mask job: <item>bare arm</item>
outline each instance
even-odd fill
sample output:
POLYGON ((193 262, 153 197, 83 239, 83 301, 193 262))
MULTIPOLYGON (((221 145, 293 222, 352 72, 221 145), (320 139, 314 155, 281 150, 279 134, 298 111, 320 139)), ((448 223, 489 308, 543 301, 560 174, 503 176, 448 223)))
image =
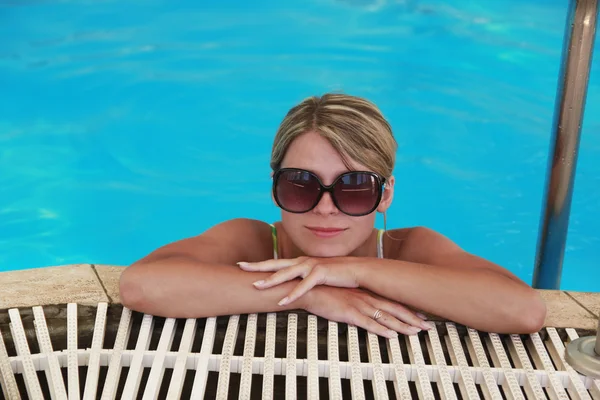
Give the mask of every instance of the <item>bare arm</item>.
POLYGON ((415 228, 403 245, 397 258, 403 260, 372 260, 367 268, 357 268, 357 277, 360 286, 393 300, 483 331, 519 333, 537 332, 543 325, 546 312, 545 304, 537 292, 508 271, 488 261, 464 251, 451 241, 438 233, 424 228, 415 228))
POLYGON ((260 261, 273 258, 273 248, 270 228, 267 223, 246 219, 236 219, 217 225, 198 236, 172 243, 158 249, 125 269, 120 278, 120 294, 123 305, 134 310, 160 316, 182 318, 198 318, 212 316, 274 311, 302 308, 301 300, 284 307, 277 304, 281 297, 292 288, 295 282, 289 282, 285 285, 265 291, 256 290, 252 283, 257 280, 266 278, 270 273, 244 271, 235 265, 237 261, 246 260, 260 261))
POLYGON ((415 327, 420 327, 423 321, 412 312, 399 304, 376 297, 362 290, 350 290, 328 287, 316 288, 302 298, 283 306, 278 305, 279 300, 295 286, 299 280, 293 280, 267 290, 257 290, 252 283, 269 277, 271 272, 248 272, 238 267, 235 262, 242 261, 256 262, 273 259, 273 249, 270 226, 262 222, 244 219, 237 219, 220 224, 198 236, 173 243, 158 249, 125 269, 120 279, 120 294, 123 305, 133 310, 159 316, 179 318, 199 318, 223 315, 269 312, 296 309, 303 309, 325 318, 360 326, 383 336, 388 336, 390 330, 410 334, 415 333, 415 327), (388 316, 376 322, 370 317, 377 308, 388 311, 388 316))

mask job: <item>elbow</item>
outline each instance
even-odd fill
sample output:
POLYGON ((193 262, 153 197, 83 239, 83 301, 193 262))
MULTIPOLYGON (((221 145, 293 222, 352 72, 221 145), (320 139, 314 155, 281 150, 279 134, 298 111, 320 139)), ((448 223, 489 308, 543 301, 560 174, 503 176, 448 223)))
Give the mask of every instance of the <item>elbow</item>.
POLYGON ((522 317, 520 323, 522 332, 517 333, 529 334, 539 332, 545 325, 547 310, 546 304, 537 291, 532 290, 532 294, 524 304, 521 313, 522 317))
POLYGON ((128 266, 121 274, 119 282, 119 295, 121 303, 124 307, 132 310, 136 310, 140 308, 143 300, 143 291, 140 284, 140 280, 134 266, 128 266))

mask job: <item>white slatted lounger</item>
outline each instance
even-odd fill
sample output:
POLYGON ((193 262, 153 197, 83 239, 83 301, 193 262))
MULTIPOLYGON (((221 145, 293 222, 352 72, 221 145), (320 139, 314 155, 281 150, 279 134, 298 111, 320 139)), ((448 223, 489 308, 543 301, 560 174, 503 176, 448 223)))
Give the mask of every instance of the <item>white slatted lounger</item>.
POLYGON ((241 399, 251 399, 250 392, 266 399, 322 398, 323 394, 332 399, 398 398, 487 399, 600 399, 600 381, 578 374, 565 360, 565 345, 579 336, 575 329, 557 329, 550 327, 531 335, 502 335, 480 332, 451 323, 438 323, 432 330, 393 339, 384 339, 355 327, 324 320, 306 313, 289 313, 223 317, 200 320, 188 319, 178 324, 177 320, 161 318, 162 326, 156 350, 149 350, 150 339, 159 334, 153 330, 158 317, 137 314, 119 306, 112 306, 112 315, 120 317, 112 348, 104 348, 107 325, 109 305, 100 302, 96 310, 90 348, 80 348, 78 327, 91 325, 78 320, 76 304, 66 304, 66 348, 56 348, 42 306, 23 311, 33 315, 34 329, 26 332, 20 309, 9 309, 10 333, 0 330, 0 395, 7 399, 31 398, 72 399, 133 399, 141 396, 146 400, 162 398, 225 399, 233 393, 241 399), (225 336, 220 355, 214 352, 216 338, 225 336), (131 332, 136 332, 134 349, 126 348, 131 332), (171 348, 176 334, 181 338, 178 348, 171 348), (80 367, 86 370, 80 393, 80 367), (196 335, 197 327, 205 321, 202 335, 196 335), (217 372, 216 382, 209 379, 210 372, 217 372), (193 353, 194 343, 200 340, 199 351, 193 353), (340 359, 341 354, 347 354, 347 360, 340 359), (235 348, 242 348, 242 353, 235 353, 235 348))

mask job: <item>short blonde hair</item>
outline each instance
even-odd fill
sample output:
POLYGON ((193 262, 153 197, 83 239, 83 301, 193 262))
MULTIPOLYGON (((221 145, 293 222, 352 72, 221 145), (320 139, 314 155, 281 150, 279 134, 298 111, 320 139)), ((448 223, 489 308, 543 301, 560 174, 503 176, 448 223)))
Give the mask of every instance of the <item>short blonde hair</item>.
POLYGON ((349 169, 348 159, 352 159, 388 179, 392 174, 395 163, 397 143, 393 135, 391 127, 377 107, 372 103, 360 97, 335 93, 337 94, 326 94, 320 97, 314 96, 307 98, 297 105, 291 108, 281 123, 275 137, 273 145, 270 165, 273 170, 280 168, 283 159, 288 148, 294 139, 301 135, 310 131, 316 132, 329 141, 340 154, 349 169))

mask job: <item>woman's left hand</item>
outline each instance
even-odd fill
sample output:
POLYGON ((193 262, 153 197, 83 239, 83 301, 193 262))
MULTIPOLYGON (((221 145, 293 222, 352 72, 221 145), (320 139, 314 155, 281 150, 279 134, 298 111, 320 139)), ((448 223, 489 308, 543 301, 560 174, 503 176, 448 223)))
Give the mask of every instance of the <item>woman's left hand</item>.
POLYGON ((277 271, 266 279, 255 282, 254 285, 259 289, 266 289, 296 278, 302 278, 301 282, 283 299, 278 304, 283 305, 296 300, 317 285, 324 285, 349 288, 355 288, 359 287, 356 273, 355 262, 349 257, 318 258, 302 256, 294 259, 276 259, 252 263, 241 262, 237 264, 243 269, 250 272, 262 272, 277 271))

